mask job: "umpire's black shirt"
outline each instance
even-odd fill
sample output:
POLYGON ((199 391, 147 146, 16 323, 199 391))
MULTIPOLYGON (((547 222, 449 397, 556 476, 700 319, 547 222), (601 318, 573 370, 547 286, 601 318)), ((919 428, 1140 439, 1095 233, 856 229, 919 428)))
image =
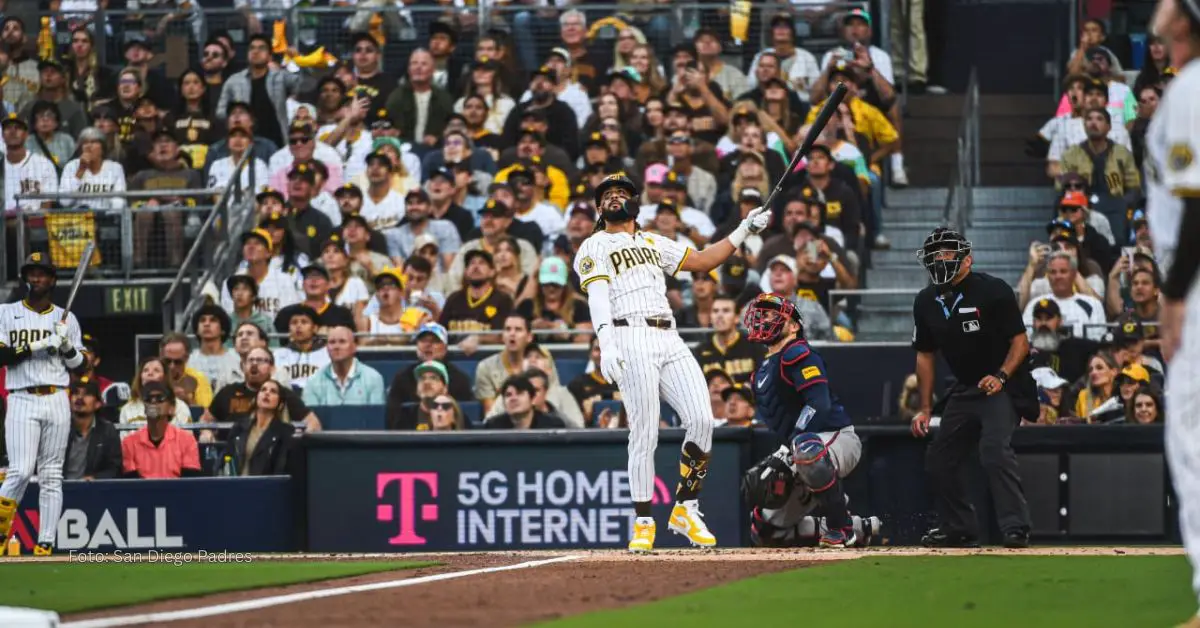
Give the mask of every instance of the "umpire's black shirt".
POLYGON ((1021 313, 1012 288, 1004 281, 986 274, 971 272, 958 285, 950 286, 945 294, 940 294, 936 286, 928 286, 917 295, 913 308, 914 324, 912 347, 919 352, 941 351, 954 376, 961 385, 974 387, 984 376, 995 374, 1004 363, 1013 337, 1025 331, 1021 313))

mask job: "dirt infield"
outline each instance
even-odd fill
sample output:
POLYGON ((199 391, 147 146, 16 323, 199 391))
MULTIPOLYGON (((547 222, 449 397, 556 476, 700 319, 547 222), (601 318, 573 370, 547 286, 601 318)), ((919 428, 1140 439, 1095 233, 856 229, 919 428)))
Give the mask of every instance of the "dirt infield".
POLYGON ((411 626, 515 626, 576 614, 643 603, 758 575, 871 556, 948 555, 1179 555, 1182 548, 1162 547, 1050 547, 1021 550, 987 548, 972 550, 929 550, 918 548, 875 548, 867 550, 826 551, 807 549, 773 550, 769 549, 665 550, 646 557, 615 551, 544 552, 506 552, 467 554, 344 555, 263 555, 256 560, 354 560, 387 558, 440 561, 441 566, 396 572, 387 572, 329 581, 186 598, 69 616, 68 621, 195 609, 203 609, 284 595, 335 590, 342 587, 392 582, 555 559, 562 561, 513 571, 482 573, 401 587, 350 593, 322 599, 303 599, 255 610, 234 610, 211 616, 172 621, 169 626, 190 627, 407 625, 411 626))

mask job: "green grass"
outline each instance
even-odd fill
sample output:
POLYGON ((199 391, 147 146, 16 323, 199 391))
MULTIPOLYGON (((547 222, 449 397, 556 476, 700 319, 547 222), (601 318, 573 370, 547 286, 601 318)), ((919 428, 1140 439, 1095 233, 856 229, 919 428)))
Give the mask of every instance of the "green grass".
POLYGON ((901 628, 983 627, 1026 628, 1037 626, 1072 628, 1079 626, 1170 627, 1187 619, 1197 608, 1190 590, 1191 571, 1184 556, 976 556, 972 557, 871 557, 762 576, 639 606, 578 616, 555 622, 555 626, 722 626, 785 626, 901 628))
POLYGON ((66 613, 227 591, 316 581, 385 571, 411 569, 436 565, 432 562, 396 561, 356 561, 340 562, 260 560, 252 563, 188 563, 177 566, 170 563, 18 563, 0 564, 0 606, 30 607, 66 613))

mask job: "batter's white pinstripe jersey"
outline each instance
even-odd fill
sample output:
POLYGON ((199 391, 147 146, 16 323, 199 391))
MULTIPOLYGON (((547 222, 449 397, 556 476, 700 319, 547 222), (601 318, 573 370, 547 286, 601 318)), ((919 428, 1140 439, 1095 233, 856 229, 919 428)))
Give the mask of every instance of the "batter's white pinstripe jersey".
POLYGON ((691 249, 654 234, 638 231, 634 234, 597 232, 586 239, 575 256, 575 269, 580 278, 582 289, 586 292, 588 284, 600 279, 608 279, 610 286, 609 291, 613 318, 640 317, 669 317, 673 313, 666 296, 666 273, 676 274, 682 266, 691 249))
POLYGON ((1156 256, 1164 273, 1169 269, 1174 256, 1184 206, 1179 197, 1200 195, 1200 90, 1200 62, 1193 60, 1183 67, 1167 87, 1148 129, 1146 137, 1146 158, 1144 163, 1148 221, 1156 256))
POLYGON ((377 231, 398 226, 404 218, 406 213, 405 204, 405 199, 393 189, 389 189, 388 194, 377 203, 371 198, 369 191, 363 189, 363 203, 359 214, 367 220, 373 230, 377 231))
MULTIPOLYGON (((4 170, 5 210, 13 210, 17 208, 16 196, 20 194, 45 194, 58 192, 59 180, 58 173, 51 161, 44 157, 27 151, 26 156, 20 163, 11 163, 6 156, 4 160, 4 170)), ((20 204, 25 209, 39 209, 43 201, 26 200, 20 204)))
POLYGON ((289 385, 294 389, 303 389, 307 382, 308 378, 315 374, 319 369, 329 364, 330 360, 327 350, 323 347, 307 352, 298 351, 290 346, 274 349, 276 372, 275 378, 289 385))
MULTIPOLYGON (((302 301, 304 296, 301 284, 302 280, 295 270, 289 272, 270 264, 267 274, 259 285, 257 302, 254 309, 267 314, 272 320, 282 308, 302 301)), ((221 294, 221 305, 226 311, 233 312, 233 303, 227 284, 223 284, 221 294)), ((241 271, 237 274, 247 274, 241 271)))
MULTIPOLYGON (((34 311, 23 301, 0 305, 0 345, 11 347, 30 344, 51 335, 54 330, 54 324, 62 319, 63 309, 55 304, 43 312, 34 311)), ((51 386, 66 387, 69 383, 69 371, 61 358, 40 352, 16 365, 7 366, 6 386, 10 391, 39 386, 51 386)), ((73 314, 68 314, 67 323, 69 339, 77 351, 83 352, 80 327, 73 314)))
MULTIPOLYGON (((75 159, 68 162, 64 167, 59 187, 60 191, 66 193, 80 192, 85 193, 122 193, 126 191, 126 179, 122 165, 112 160, 103 160, 99 173, 93 173, 86 169, 82 177, 78 176, 80 161, 75 159)), ((124 197, 114 197, 85 200, 71 200, 67 199, 60 201, 64 206, 74 206, 78 205, 98 210, 111 209, 122 209, 127 205, 124 197)))

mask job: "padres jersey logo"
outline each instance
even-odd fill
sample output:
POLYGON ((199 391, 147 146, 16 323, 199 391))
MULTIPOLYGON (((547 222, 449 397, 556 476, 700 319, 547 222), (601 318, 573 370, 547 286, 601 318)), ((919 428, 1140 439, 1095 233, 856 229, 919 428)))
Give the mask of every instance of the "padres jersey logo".
POLYGON ((7 345, 10 347, 17 347, 23 345, 31 344, 50 336, 52 331, 46 329, 21 329, 17 330, 10 330, 7 345))
POLYGON ((592 273, 595 267, 595 261, 590 257, 586 257, 581 260, 580 265, 580 270, 582 275, 588 275, 592 273))
MULTIPOLYGON (((662 263, 660 253, 651 247, 630 247, 613 251, 610 255, 610 261, 614 274, 618 275, 629 270, 634 267, 646 264, 652 264, 661 267, 662 263)), ((588 259, 584 261, 592 261, 588 259)))
POLYGON ((1171 146, 1168 161, 1169 166, 1171 170, 1176 172, 1184 170, 1191 164, 1194 158, 1193 154, 1188 144, 1184 143, 1178 143, 1171 146))

